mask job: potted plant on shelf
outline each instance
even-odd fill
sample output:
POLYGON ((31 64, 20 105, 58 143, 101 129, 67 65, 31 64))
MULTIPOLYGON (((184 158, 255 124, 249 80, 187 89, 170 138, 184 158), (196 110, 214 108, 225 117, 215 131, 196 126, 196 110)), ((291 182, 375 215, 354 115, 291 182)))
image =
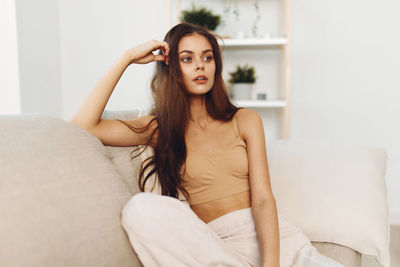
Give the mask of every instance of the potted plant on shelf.
POLYGON ((243 66, 237 65, 237 66, 235 71, 229 73, 230 75, 229 83, 232 85, 233 97, 236 100, 251 100, 252 92, 252 87, 256 80, 255 71, 254 67, 247 64, 243 66))
POLYGON ((181 22, 186 22, 202 26, 208 28, 209 30, 214 31, 220 23, 222 18, 218 15, 213 14, 213 12, 205 7, 202 7, 196 8, 194 4, 192 4, 192 8, 189 10, 183 10, 180 18, 181 22))

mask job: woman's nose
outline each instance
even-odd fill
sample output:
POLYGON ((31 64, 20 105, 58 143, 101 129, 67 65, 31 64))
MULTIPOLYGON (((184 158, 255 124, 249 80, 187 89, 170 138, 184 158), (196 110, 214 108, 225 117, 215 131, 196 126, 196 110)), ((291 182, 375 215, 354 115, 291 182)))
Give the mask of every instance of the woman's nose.
POLYGON ((196 70, 200 69, 204 69, 204 62, 200 61, 197 62, 196 70))

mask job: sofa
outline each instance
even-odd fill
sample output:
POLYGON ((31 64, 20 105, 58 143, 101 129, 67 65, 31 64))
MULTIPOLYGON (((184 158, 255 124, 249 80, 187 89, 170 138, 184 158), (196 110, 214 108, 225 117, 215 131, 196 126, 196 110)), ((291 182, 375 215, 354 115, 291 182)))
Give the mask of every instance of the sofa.
MULTIPOLYGON (((0 266, 6 267, 81 266, 142 266, 121 225, 121 209, 138 190, 137 180, 141 162, 151 150, 132 160, 132 151, 137 147, 119 147, 105 146, 92 134, 65 120, 41 114, 24 114, 20 115, 0 115, 0 266)), ((361 267, 362 255, 368 255, 385 267, 390 266, 388 213, 385 186, 386 150, 379 148, 298 140, 271 140, 267 139, 267 151, 272 187, 279 211, 301 228, 320 252, 350 267, 361 267)), ((103 118, 114 117, 105 112, 103 118)), ((140 112, 134 112, 133 116, 141 116, 140 112)))

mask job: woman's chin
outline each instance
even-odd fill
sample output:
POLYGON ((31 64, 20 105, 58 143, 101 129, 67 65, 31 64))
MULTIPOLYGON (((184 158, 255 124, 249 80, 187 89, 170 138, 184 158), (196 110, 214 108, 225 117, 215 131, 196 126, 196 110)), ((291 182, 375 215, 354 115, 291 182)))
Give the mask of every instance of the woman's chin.
POLYGON ((205 86, 197 86, 199 87, 192 88, 187 92, 191 95, 198 95, 200 96, 205 94, 209 92, 212 88, 213 87, 205 86))

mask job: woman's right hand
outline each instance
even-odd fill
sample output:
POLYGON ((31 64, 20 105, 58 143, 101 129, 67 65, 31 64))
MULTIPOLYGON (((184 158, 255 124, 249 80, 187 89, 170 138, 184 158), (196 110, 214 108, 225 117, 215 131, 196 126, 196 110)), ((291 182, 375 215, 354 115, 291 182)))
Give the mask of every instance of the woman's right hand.
POLYGON ((169 54, 169 45, 167 42, 163 41, 152 40, 132 48, 126 51, 130 59, 130 64, 134 63, 139 64, 146 64, 150 62, 157 61, 164 61, 168 66, 169 62, 168 58, 169 54), (155 55, 151 53, 159 49, 163 52, 163 55, 155 55))

